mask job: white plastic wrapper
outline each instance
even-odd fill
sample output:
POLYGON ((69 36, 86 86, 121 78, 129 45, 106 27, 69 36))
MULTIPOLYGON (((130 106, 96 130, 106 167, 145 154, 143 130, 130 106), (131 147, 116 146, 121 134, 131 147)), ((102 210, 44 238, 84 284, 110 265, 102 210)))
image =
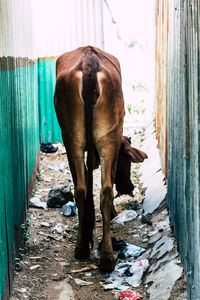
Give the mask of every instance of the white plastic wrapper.
POLYGON ((131 221, 137 217, 137 212, 133 210, 124 210, 123 212, 118 215, 113 219, 112 218, 111 224, 122 225, 123 227, 124 223, 124 222, 131 221))

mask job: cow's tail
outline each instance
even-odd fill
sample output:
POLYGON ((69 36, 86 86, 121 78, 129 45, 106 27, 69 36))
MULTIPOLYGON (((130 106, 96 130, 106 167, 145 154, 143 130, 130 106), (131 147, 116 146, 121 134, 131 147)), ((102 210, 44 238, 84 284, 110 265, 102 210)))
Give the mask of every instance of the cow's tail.
POLYGON ((98 58, 94 52, 90 47, 85 54, 82 63, 83 78, 82 79, 82 97, 84 101, 85 123, 86 136, 87 160, 87 166, 88 170, 87 175, 87 188, 86 205, 85 209, 86 209, 84 224, 87 229, 88 236, 86 237, 93 247, 93 233, 95 217, 94 205, 93 196, 93 158, 92 160, 94 148, 93 133, 93 107, 96 102, 99 95, 99 91, 97 77, 97 73, 99 69, 99 65, 98 58))

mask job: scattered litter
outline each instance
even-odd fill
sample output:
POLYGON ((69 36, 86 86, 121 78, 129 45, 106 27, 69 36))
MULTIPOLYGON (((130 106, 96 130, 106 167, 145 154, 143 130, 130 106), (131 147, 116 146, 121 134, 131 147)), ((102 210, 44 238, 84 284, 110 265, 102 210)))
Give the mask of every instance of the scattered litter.
POLYGON ((49 191, 48 195, 47 206, 51 208, 60 208, 65 204, 70 201, 73 201, 73 195, 71 191, 71 185, 69 184, 67 185, 56 185, 49 191))
POLYGON ((139 286, 144 273, 147 269, 149 266, 149 262, 146 258, 142 260, 134 262, 130 262, 120 263, 116 265, 114 271, 110 274, 110 278, 109 278, 112 283, 110 284, 104 285, 104 289, 111 289, 115 288, 116 289, 123 290, 127 289, 126 286, 122 285, 123 282, 127 283, 132 286, 135 287, 139 286))
POLYGON ((122 252, 122 253, 126 258, 129 257, 137 257, 141 255, 141 254, 145 252, 145 249, 134 245, 132 244, 126 244, 126 246, 122 252))
POLYGON ((98 266, 94 265, 90 265, 90 268, 94 269, 98 269, 98 266))
POLYGON ((32 267, 31 265, 30 270, 34 270, 41 267, 41 265, 35 265, 33 266, 32 267))
POLYGON ((44 231, 39 231, 38 234, 40 235, 47 236, 49 235, 43 232, 44 231))
POLYGON ((111 224, 120 225, 124 226, 124 222, 131 221, 137 217, 137 215, 136 211, 132 210, 124 210, 123 212, 118 215, 113 219, 112 218, 111 224))
POLYGON ((70 271, 72 272, 70 273, 77 273, 90 270, 92 269, 90 268, 94 269, 93 265, 85 267, 84 267, 80 269, 70 271))
POLYGON ((55 231, 61 234, 63 231, 63 224, 62 223, 58 223, 53 227, 52 232, 56 232, 55 231))
POLYGON ((98 266, 94 265, 89 265, 91 266, 87 266, 80 269, 70 271, 72 272, 70 273, 77 273, 92 270, 90 269, 95 269, 93 270, 98 269, 98 266))
POLYGON ((47 222, 42 222, 40 223, 41 227, 50 227, 50 224, 47 222))
POLYGON ((36 257, 29 257, 30 260, 38 260, 43 258, 39 256, 34 256, 36 257))
POLYGON ((124 285, 122 284, 123 280, 123 278, 120 278, 116 280, 111 283, 106 285, 102 284, 102 287, 106 290, 116 289, 121 291, 125 291, 125 290, 129 289, 129 286, 124 285))
POLYGON ((40 147, 41 151, 45 153, 55 153, 58 149, 59 148, 55 147, 50 143, 45 143, 47 144, 43 143, 42 143, 40 147))
POLYGON ((20 293, 26 293, 27 291, 27 289, 26 288, 22 288, 20 289, 16 289, 14 290, 20 293))
POLYGON ((92 276, 92 272, 86 272, 85 275, 87 277, 91 277, 92 276))
POLYGON ((43 174, 42 179, 43 181, 47 182, 51 182, 52 178, 51 180, 51 177, 44 175, 43 174))
POLYGON ((133 273, 133 276, 126 278, 126 282, 130 284, 131 286, 135 287, 139 286, 144 273, 147 269, 149 266, 149 261, 146 259, 142 259, 144 260, 137 261, 134 263, 133 264, 131 270, 130 268, 130 273, 133 273))
POLYGON ((78 230, 79 226, 79 223, 77 223, 74 227, 75 230, 78 230))
POLYGON ((48 168, 49 170, 53 170, 63 172, 63 171, 65 168, 65 163, 61 163, 60 165, 54 165, 56 166, 49 165, 48 168))
POLYGON ((126 248, 127 244, 122 240, 118 240, 117 242, 116 238, 112 238, 112 242, 113 250, 116 251, 120 251, 118 250, 122 251, 126 248))
POLYGON ((80 279, 76 278, 74 280, 77 285, 82 286, 86 286, 94 284, 92 283, 94 282, 84 281, 80 279))
POLYGON ((32 207, 47 209, 47 207, 46 202, 42 202, 40 198, 38 197, 34 197, 30 199, 30 203, 32 207))
MULTIPOLYGON (((114 257, 117 258, 126 258, 130 257, 135 258, 139 256, 146 251, 144 248, 139 247, 132 244, 126 243, 122 240, 118 240, 117 242, 116 238, 112 238, 112 244, 114 252, 114 257), (121 251, 120 252, 118 255, 117 251, 121 251)), ((102 241, 99 244, 99 245, 97 250, 94 250, 94 255, 96 259, 99 259, 100 257, 100 253, 102 241)))
POLYGON ((62 214, 65 216, 74 216, 76 211, 76 206, 75 202, 71 201, 69 201, 69 202, 63 205, 62 208, 62 214))
POLYGON ((135 228, 137 229, 141 229, 146 226, 146 224, 142 224, 140 225, 139 225, 135 228))
POLYGON ((38 192, 49 192, 50 188, 40 188, 39 187, 38 192))
POLYGON ((142 297, 138 292, 129 290, 124 291, 120 292, 120 300, 141 300, 142 298, 142 297))
POLYGON ((53 144, 53 146, 58 148, 58 153, 61 154, 66 154, 66 150, 64 146, 60 143, 55 143, 57 144, 53 144))

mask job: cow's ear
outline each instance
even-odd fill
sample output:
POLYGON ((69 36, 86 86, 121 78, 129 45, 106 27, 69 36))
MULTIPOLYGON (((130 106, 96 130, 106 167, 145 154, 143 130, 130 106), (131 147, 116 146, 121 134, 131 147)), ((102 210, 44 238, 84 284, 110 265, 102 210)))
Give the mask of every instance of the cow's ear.
POLYGON ((144 152, 135 148, 130 146, 129 149, 126 150, 126 152, 129 156, 132 162, 137 163, 145 161, 143 160, 147 158, 148 158, 147 154, 144 152))
POLYGON ((137 163, 145 161, 143 160, 147 158, 148 158, 147 154, 144 152, 140 150, 133 147, 131 147, 130 142, 127 137, 123 137, 122 139, 123 147, 124 152, 128 155, 132 162, 137 163))

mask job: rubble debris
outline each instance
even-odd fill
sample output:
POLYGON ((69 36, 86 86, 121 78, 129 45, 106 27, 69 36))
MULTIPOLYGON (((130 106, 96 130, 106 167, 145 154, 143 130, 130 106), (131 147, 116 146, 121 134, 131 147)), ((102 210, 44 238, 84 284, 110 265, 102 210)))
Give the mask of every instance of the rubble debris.
POLYGON ((153 272, 149 275, 147 276, 146 283, 153 282, 153 283, 147 291, 148 292, 150 296, 150 300, 166 300, 170 299, 171 291, 177 280, 181 277, 183 269, 181 266, 177 265, 176 260, 173 260, 168 263, 162 266, 157 272, 153 272))
POLYGON ((174 247, 174 240, 170 237, 166 235, 161 238, 161 239, 157 241, 152 250, 152 252, 150 256, 151 259, 155 254, 159 253, 158 254, 157 259, 158 257, 158 259, 163 256, 166 252, 170 252, 174 247))

